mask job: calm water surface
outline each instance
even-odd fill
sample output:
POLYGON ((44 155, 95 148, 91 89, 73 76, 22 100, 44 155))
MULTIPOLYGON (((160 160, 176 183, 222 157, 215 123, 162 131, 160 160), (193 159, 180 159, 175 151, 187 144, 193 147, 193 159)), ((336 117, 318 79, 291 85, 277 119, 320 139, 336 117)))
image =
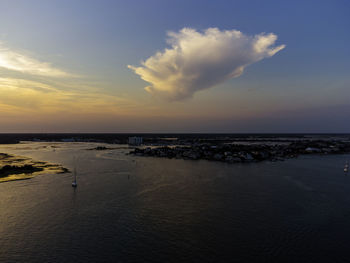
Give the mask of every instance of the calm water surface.
POLYGON ((102 151, 86 150, 103 144, 83 143, 30 143, 14 145, 0 145, 0 151, 31 157, 38 160, 60 163, 72 170, 75 162, 78 172, 78 189, 71 188, 72 174, 40 175, 30 180, 0 183, 0 262, 242 262, 350 262, 350 175, 344 176, 343 167, 348 155, 326 156, 306 156, 282 162, 228 165, 224 163, 162 159, 128 156, 126 147, 108 145, 119 149, 102 151))

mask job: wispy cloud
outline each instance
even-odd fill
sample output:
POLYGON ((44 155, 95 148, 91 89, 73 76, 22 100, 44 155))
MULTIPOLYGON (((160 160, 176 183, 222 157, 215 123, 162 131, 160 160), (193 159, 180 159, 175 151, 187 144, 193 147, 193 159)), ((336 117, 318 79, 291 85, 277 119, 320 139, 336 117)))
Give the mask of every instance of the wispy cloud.
POLYGON ((13 50, 7 47, 2 43, 0 41, 0 67, 5 69, 19 72, 33 75, 51 77, 73 77, 74 75, 57 68, 56 68, 49 63, 40 61, 21 52, 13 50))
POLYGON ((91 79, 87 80, 82 77, 75 78, 77 75, 72 74, 52 66, 50 63, 42 62, 23 52, 16 51, 6 47, 0 42, 0 117, 9 116, 16 116, 21 117, 30 115, 38 117, 53 114, 62 114, 69 119, 72 114, 112 114, 110 115, 126 114, 133 109, 135 103, 127 98, 107 93, 98 83, 92 81, 91 79))
POLYGON ((42 115, 60 112, 69 114, 76 113, 103 113, 118 114, 127 112, 132 107, 133 103, 127 99, 107 94, 103 94, 85 87, 85 91, 79 90, 63 90, 41 82, 15 78, 0 78, 0 112, 2 113, 6 112, 12 115, 23 115, 30 113, 37 115, 42 115))
POLYGON ((127 65, 145 81, 152 84, 145 88, 147 92, 173 100, 180 100, 191 96, 197 91, 213 87, 229 79, 240 76, 243 72, 246 66, 268 57, 272 56, 285 47, 285 45, 273 47, 277 39, 276 35, 271 33, 267 34, 263 33, 255 36, 248 36, 236 30, 226 30, 222 31, 217 28, 209 28, 202 33, 190 28, 184 28, 178 32, 169 32, 167 41, 171 46, 162 52, 158 52, 144 61, 140 67, 127 65))

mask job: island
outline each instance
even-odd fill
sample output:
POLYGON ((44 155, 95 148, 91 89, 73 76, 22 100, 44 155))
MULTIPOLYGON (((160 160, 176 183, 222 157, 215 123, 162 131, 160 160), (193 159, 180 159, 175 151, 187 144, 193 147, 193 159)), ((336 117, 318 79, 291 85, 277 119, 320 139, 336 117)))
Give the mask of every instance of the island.
POLYGON ((233 142, 223 142, 207 143, 195 142, 185 145, 171 145, 173 144, 158 146, 145 146, 135 148, 128 153, 137 156, 149 156, 167 158, 185 159, 192 160, 198 160, 202 159, 212 161, 217 161, 229 163, 256 162, 268 160, 271 161, 280 161, 289 158, 294 158, 302 154, 341 154, 350 152, 350 140, 306 140, 284 141, 280 140, 265 141, 233 142))
POLYGON ((0 153, 0 183, 18 180, 23 180, 30 179, 37 175, 46 173, 50 174, 65 173, 70 171, 61 165, 57 164, 52 164, 47 162, 37 161, 30 158, 21 156, 17 156, 5 153, 0 153))

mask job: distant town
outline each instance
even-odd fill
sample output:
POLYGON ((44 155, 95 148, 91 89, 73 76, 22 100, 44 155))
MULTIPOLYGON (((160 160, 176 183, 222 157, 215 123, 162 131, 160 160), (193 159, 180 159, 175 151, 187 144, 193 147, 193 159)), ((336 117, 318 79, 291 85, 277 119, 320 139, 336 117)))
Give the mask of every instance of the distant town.
MULTIPOLYGON (((294 158, 303 154, 341 154, 350 152, 350 134, 0 134, 0 143, 18 143, 22 141, 49 142, 90 142, 129 145, 132 149, 129 154, 137 156, 149 156, 165 158, 172 158, 194 160, 202 159, 230 163, 251 162, 255 162, 267 160, 272 161, 279 161, 289 158, 294 158)), ((106 150, 112 148, 102 145, 89 150, 106 150)))

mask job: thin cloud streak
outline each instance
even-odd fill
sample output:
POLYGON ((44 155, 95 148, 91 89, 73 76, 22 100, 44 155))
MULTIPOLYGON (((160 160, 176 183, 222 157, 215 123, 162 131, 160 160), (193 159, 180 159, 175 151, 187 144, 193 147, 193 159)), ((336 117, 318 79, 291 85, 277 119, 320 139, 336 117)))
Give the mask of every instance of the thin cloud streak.
POLYGON ((0 109, 2 113, 7 112, 7 114, 12 112, 12 115, 23 115, 30 113, 37 115, 42 115, 60 112, 70 113, 103 113, 126 114, 134 104, 127 99, 111 95, 103 94, 85 89, 85 91, 77 90, 62 90, 45 83, 23 79, 7 78, 0 78, 0 109))
POLYGON ((17 51, 12 50, 6 47, 0 41, 0 69, 3 68, 9 70, 15 71, 32 75, 60 78, 75 77, 75 75, 71 74, 60 69, 54 67, 49 63, 40 61, 27 55, 17 51))
POLYGON ((169 32, 167 41, 171 46, 162 52, 158 52, 140 64, 143 66, 137 67, 128 65, 134 72, 151 85, 144 88, 147 92, 163 97, 170 100, 180 100, 191 97, 195 92, 213 87, 232 78, 239 77, 244 71, 245 67, 256 62, 274 55, 285 47, 285 45, 273 46, 277 40, 277 36, 271 33, 267 34, 264 33, 253 36, 248 36, 237 30, 224 30, 222 31, 217 28, 208 28, 203 33, 190 28, 184 28, 178 32, 169 32))

